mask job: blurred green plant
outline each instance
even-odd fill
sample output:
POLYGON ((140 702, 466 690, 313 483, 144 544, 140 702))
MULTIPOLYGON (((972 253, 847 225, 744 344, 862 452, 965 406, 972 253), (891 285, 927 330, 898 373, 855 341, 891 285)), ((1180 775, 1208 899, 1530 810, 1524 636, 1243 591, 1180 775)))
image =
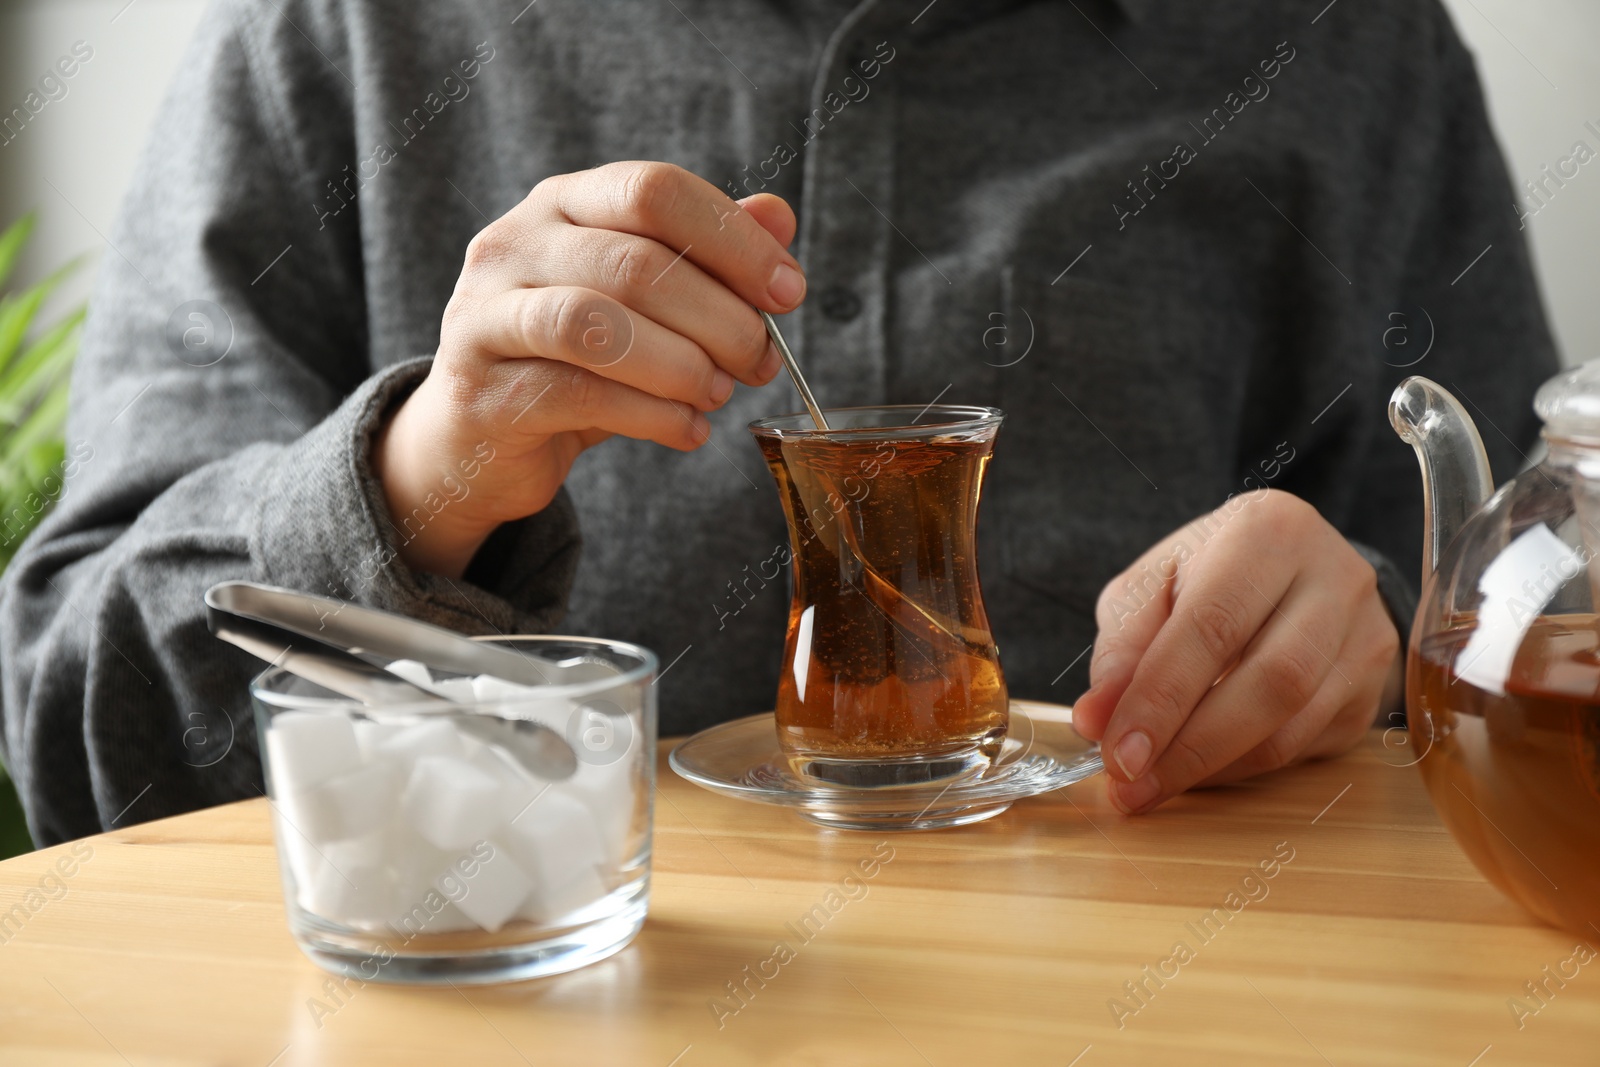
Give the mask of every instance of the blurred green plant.
MULTIPOLYGON (((46 300, 80 264, 76 259, 31 287, 15 291, 4 291, 20 253, 32 233, 36 219, 29 213, 0 234, 0 340, 0 571, 9 564, 20 544, 61 493, 65 450, 63 434, 67 409, 69 374, 86 308, 78 306, 52 325, 36 328, 35 321, 46 300)), ((28 851, 33 847, 10 776, 0 767, 0 859, 28 851)))

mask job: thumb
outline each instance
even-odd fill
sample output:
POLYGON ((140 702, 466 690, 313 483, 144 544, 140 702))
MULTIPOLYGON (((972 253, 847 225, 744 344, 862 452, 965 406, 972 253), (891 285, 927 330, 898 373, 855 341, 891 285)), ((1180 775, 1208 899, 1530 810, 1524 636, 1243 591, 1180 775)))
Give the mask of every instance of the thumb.
POLYGON ((586 429, 556 433, 549 438, 550 457, 553 462, 559 481, 564 482, 571 467, 581 453, 610 438, 613 433, 595 428, 586 429))

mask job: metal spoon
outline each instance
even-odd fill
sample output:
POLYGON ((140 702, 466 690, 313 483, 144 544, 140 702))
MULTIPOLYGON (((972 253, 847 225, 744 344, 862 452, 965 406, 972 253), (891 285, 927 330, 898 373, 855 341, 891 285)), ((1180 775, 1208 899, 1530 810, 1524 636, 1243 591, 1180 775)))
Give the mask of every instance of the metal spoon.
MULTIPOLYGON (((383 668, 396 659, 416 659, 415 651, 409 646, 410 655, 394 655, 344 648, 328 634, 304 631, 296 624, 283 622, 270 610, 294 597, 313 602, 326 599, 247 582, 227 582, 212 587, 205 596, 208 626, 214 635, 296 675, 332 691, 374 707, 405 705, 446 708, 460 704, 408 681, 383 668), (263 615, 238 610, 245 604, 263 615)), ((552 782, 570 778, 577 769, 576 755, 570 744, 550 727, 532 720, 469 713, 452 717, 455 726, 487 743, 499 745, 533 774, 552 782)), ((378 616, 394 621, 389 624, 402 639, 409 625, 474 647, 492 648, 443 629, 372 609, 359 609, 365 617, 378 616)), ((531 661, 513 654, 510 659, 526 666, 531 661)), ((470 673, 492 673, 473 668, 470 673)))
POLYGON ((258 621, 235 615, 208 605, 208 626, 213 635, 269 663, 333 692, 371 706, 428 705, 449 705, 448 700, 344 651, 258 621))
MULTIPOLYGON (((987 655, 990 642, 976 637, 971 628, 948 622, 923 607, 881 576, 863 554, 851 522, 841 522, 840 527, 843 538, 843 554, 853 555, 866 579, 866 586, 876 591, 879 597, 868 596, 892 623, 897 618, 889 609, 896 602, 907 605, 930 627, 939 635, 963 643, 979 655, 987 655), (888 604, 880 603, 879 596, 888 604)), ((830 432, 830 427, 795 358, 772 315, 758 309, 768 333, 817 429, 823 432, 830 432)))
POLYGON ((773 316, 766 311, 759 311, 771 340, 778 351, 791 378, 817 429, 823 431, 830 429, 821 409, 803 375, 796 359, 781 332, 773 316))
POLYGON ((388 612, 367 608, 341 600, 244 581, 217 583, 207 591, 205 600, 212 614, 223 612, 235 617, 257 621, 324 645, 343 650, 381 668, 398 659, 416 660, 434 668, 465 675, 487 674, 522 685, 548 684, 552 680, 537 660, 499 645, 471 640, 453 631, 388 612))

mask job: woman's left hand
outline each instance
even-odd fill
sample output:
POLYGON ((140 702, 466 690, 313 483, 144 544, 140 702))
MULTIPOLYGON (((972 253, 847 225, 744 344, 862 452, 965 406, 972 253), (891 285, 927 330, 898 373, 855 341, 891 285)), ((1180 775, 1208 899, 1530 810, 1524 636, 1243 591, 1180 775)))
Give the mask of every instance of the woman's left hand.
POLYGON ((1142 813, 1191 787, 1221 784, 1310 759, 1339 755, 1356 744, 1381 712, 1399 703, 1402 656, 1397 630, 1377 589, 1375 569, 1309 504, 1280 490, 1265 490, 1240 496, 1159 542, 1105 588, 1097 605, 1098 634, 1090 667, 1091 687, 1075 705, 1074 720, 1083 735, 1102 742, 1113 803, 1126 813, 1142 813))

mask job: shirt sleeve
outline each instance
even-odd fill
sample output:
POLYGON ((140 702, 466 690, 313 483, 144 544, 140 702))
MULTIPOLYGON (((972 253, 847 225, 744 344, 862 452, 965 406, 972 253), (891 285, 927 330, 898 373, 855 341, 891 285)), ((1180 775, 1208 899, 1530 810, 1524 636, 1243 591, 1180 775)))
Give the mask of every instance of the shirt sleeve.
POLYGON ((262 664, 208 634, 201 596, 212 583, 242 578, 337 596, 472 632, 541 632, 560 619, 577 560, 576 514, 564 492, 542 513, 497 531, 461 582, 409 571, 395 553, 416 525, 391 520, 369 456, 374 430, 427 372, 429 360, 368 351, 359 225, 322 225, 323 183, 354 157, 351 131, 313 138, 298 131, 342 129, 328 112, 351 112, 336 8, 290 3, 287 13, 235 3, 211 6, 179 70, 104 254, 73 382, 67 437, 70 472, 60 501, 15 558, 0 588, 0 681, 3 685, 4 751, 39 845, 257 794, 262 780, 246 685, 262 664))
MULTIPOLYGON (((1474 62, 1439 5, 1435 4, 1431 64, 1435 74, 1421 90, 1428 113, 1401 133, 1424 139, 1419 151, 1393 173, 1389 194, 1404 205, 1393 216, 1405 250, 1389 305, 1373 317, 1375 337, 1389 321, 1396 327, 1376 349, 1383 362, 1381 386, 1384 399, 1407 375, 1420 374, 1438 382, 1457 396, 1478 424, 1497 484, 1510 478, 1536 454, 1539 423, 1531 407, 1536 388, 1559 370, 1559 361, 1545 315, 1507 169, 1491 128, 1474 62)), ((1414 452, 1391 432, 1381 405, 1370 416, 1380 421, 1355 496, 1356 506, 1346 533, 1379 572, 1379 583, 1404 640, 1408 640, 1422 575, 1423 514, 1421 481, 1414 452)))

